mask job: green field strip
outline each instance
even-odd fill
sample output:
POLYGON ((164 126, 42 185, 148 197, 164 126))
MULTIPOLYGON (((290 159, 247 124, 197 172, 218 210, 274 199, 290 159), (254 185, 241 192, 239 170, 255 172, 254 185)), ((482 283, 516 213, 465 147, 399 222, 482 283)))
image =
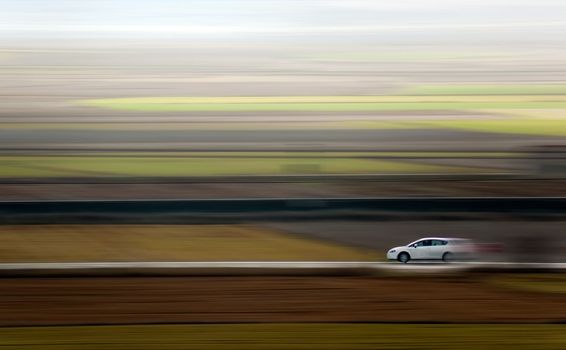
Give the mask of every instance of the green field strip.
POLYGON ((566 107, 566 96, 539 96, 532 96, 283 96, 261 97, 151 97, 129 98, 115 98, 77 101, 79 105, 119 110, 146 111, 220 111, 230 111, 234 112, 245 111, 251 112, 256 111, 307 111, 393 111, 434 110, 463 110, 486 109, 533 109, 562 108, 566 107))
MULTIPOLYGON (((495 115, 494 118, 471 117, 464 115, 452 118, 431 115, 428 119, 416 120, 397 118, 393 117, 389 120, 371 121, 351 120, 324 122, 317 122, 237 123, 216 125, 203 123, 174 127, 198 130, 273 130, 380 129, 384 130, 405 129, 446 129, 498 133, 562 136, 566 135, 566 95, 547 95, 566 90, 566 85, 540 86, 536 85, 528 86, 513 85, 507 86, 483 85, 471 86, 447 86, 429 86, 432 95, 418 96, 284 96, 262 97, 171 97, 116 98, 78 101, 80 105, 118 110, 163 112, 168 111, 235 112, 361 112, 384 111, 431 111, 435 110, 474 111, 495 115), (461 94, 448 96, 440 94, 454 87, 462 90, 461 94), (473 92, 480 92, 486 90, 485 95, 474 95, 473 92), (512 95, 519 92, 528 93, 527 95, 512 95), (505 95, 497 95, 496 92, 509 93, 505 95)), ((91 125, 95 128, 126 128, 128 125, 91 125)), ((133 129, 144 129, 141 125, 133 129)), ((71 125, 66 127, 72 128, 79 126, 71 125)), ((26 127, 20 125, 12 127, 26 127)))
POLYGON ((566 120, 554 119, 526 118, 518 118, 511 120, 500 120, 496 119, 488 120, 459 120, 427 121, 422 123, 430 127, 453 129, 460 130, 495 133, 512 134, 538 135, 553 136, 566 136, 566 120))
POLYGON ((542 96, 538 95, 506 96, 468 96, 464 95, 460 96, 417 96, 395 95, 373 95, 343 96, 337 95, 335 96, 227 96, 205 97, 148 97, 114 98, 83 100, 78 101, 79 104, 95 105, 100 106, 110 106, 116 104, 198 104, 247 104, 311 104, 328 103, 332 104, 353 103, 431 103, 435 102, 442 103, 487 102, 562 102, 566 101, 566 96, 558 96, 554 95, 542 96))
POLYGON ((223 324, 211 325, 159 325, 113 326, 50 327, 0 328, 0 348, 21 350, 38 349, 46 350, 65 349, 97 350, 103 348, 109 349, 164 350, 257 350, 373 350, 377 349, 460 350, 482 349, 489 350, 556 350, 566 348, 566 325, 517 325, 477 324, 471 325, 383 324, 223 324))
POLYGON ((4 129, 19 130, 21 129, 26 130, 137 130, 141 131, 148 130, 152 131, 161 130, 250 130, 258 131, 267 130, 347 130, 370 129, 421 129, 426 127, 400 121, 366 121, 346 120, 344 121, 320 122, 299 121, 301 122, 201 122, 173 123, 145 122, 141 123, 135 122, 103 123, 105 122, 55 123, 18 123, 14 122, 6 123, 0 123, 0 128, 4 129))
POLYGON ((61 176, 79 176, 88 173, 113 176, 196 176, 219 175, 265 175, 288 174, 380 174, 403 173, 466 173, 489 172, 491 169, 479 169, 456 166, 442 166, 418 164, 407 162, 366 159, 328 158, 309 159, 305 158, 233 158, 229 157, 207 158, 172 158, 148 157, 140 158, 94 157, 59 157, 45 156, 41 157, 3 156, 0 159, 0 177, 38 177, 61 176))
POLYGON ((323 103, 319 102, 301 103, 146 103, 142 102, 136 103, 128 103, 117 101, 103 103, 85 103, 85 105, 115 110, 132 111, 163 112, 275 112, 283 111, 288 112, 355 112, 378 111, 409 111, 452 110, 457 111, 487 109, 544 109, 548 108, 557 109, 566 108, 566 101, 558 101, 494 102, 369 102, 345 102, 323 103))

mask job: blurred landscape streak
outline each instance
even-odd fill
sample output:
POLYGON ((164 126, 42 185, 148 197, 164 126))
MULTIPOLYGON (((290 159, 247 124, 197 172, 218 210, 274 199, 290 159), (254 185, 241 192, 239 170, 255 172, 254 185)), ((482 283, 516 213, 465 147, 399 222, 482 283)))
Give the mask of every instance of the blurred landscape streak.
POLYGON ((564 211, 529 206, 529 199, 566 197, 566 4, 559 0, 175 0, 0 0, 0 202, 23 209, 15 215, 0 209, 0 347, 19 349, 98 349, 102 343, 114 349, 477 349, 566 349, 566 300, 564 211), (25 277, 10 275, 15 263, 107 263, 292 261, 309 262, 384 262, 389 248, 407 244, 423 237, 458 237, 472 239, 474 261, 444 266, 442 261, 379 264, 375 271, 345 276, 270 275, 266 271, 253 276, 156 276, 152 269, 94 278, 78 273, 71 278, 36 276, 27 264, 25 277), (414 198, 469 198, 470 210, 423 205, 414 211, 414 198), (91 204, 61 210, 52 202, 38 213, 25 201, 86 201, 91 204), (393 209, 368 205, 354 208, 349 200, 399 198, 393 209), (491 200, 500 196, 505 204, 491 211, 472 209, 476 197, 491 200), (141 209, 141 200, 172 209, 166 212, 141 209), (271 202, 252 202, 258 199, 284 200, 285 210, 272 210, 271 202), (252 209, 244 214, 230 206, 244 198, 252 209), (486 270, 471 272, 467 267, 485 263, 486 270), (204 200, 191 206, 170 200, 204 200))

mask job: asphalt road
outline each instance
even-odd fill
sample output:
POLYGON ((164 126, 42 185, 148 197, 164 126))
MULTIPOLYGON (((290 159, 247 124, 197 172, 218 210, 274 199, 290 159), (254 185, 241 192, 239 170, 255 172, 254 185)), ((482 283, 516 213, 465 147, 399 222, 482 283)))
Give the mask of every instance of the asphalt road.
POLYGON ((460 274, 471 272, 481 273, 530 272, 534 271, 543 272, 566 272, 566 263, 525 263, 472 261, 448 263, 441 261, 414 261, 404 264, 393 261, 388 262, 324 261, 242 261, 164 262, 140 261, 138 262, 89 262, 67 263, 0 263, 0 277, 59 277, 63 276, 82 277, 143 276, 299 276, 350 276, 395 275, 400 276, 407 275, 425 276, 429 275, 460 274))

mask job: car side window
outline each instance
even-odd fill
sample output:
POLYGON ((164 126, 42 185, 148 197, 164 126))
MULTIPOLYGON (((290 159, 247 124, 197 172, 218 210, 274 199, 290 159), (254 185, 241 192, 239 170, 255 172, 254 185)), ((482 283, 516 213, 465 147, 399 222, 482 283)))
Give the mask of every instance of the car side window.
POLYGON ((418 242, 417 242, 412 246, 416 247, 431 246, 432 244, 432 240, 423 240, 418 242))
POLYGON ((439 246, 446 245, 447 243, 447 241, 439 240, 433 240, 432 243, 433 246, 439 246))

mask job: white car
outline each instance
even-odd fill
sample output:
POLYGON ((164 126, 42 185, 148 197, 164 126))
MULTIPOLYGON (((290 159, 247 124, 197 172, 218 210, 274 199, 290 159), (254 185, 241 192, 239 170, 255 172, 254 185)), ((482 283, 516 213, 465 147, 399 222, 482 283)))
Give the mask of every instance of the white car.
POLYGON ((387 260, 396 260, 403 263, 406 263, 411 260, 438 260, 449 261, 457 259, 468 258, 472 256, 475 247, 469 239, 455 238, 426 237, 413 242, 405 246, 401 246, 390 249, 387 253, 387 260))

